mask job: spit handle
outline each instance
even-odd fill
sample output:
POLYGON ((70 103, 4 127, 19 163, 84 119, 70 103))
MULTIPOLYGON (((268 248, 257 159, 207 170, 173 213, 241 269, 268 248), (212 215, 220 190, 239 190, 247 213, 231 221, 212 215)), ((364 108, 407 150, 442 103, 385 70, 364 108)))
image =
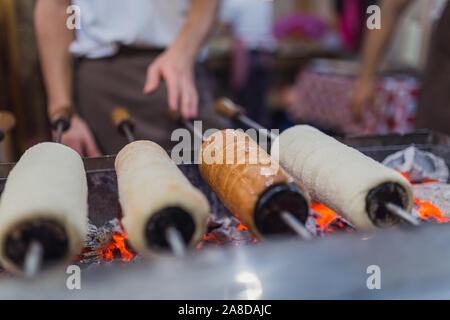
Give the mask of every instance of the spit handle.
POLYGON ((15 127, 16 123, 16 119, 13 113, 9 111, 3 110, 1 111, 0 112, 0 141, 2 141, 5 135, 15 127))
POLYGON ((127 108, 122 106, 117 106, 119 107, 114 108, 112 112, 111 113, 111 118, 114 125, 121 134, 125 136, 128 140, 130 142, 136 141, 133 133, 134 129, 134 123, 129 112, 127 108))
POLYGON ((71 121, 71 119, 73 115, 73 110, 72 106, 66 106, 60 108, 56 111, 52 112, 50 116, 52 129, 56 131, 56 137, 55 141, 60 144, 62 134, 69 129, 71 121))
POLYGON ((244 109, 240 106, 239 106, 229 99, 227 98, 220 98, 216 103, 216 111, 227 118, 231 119, 239 115, 244 115, 245 113, 244 109))

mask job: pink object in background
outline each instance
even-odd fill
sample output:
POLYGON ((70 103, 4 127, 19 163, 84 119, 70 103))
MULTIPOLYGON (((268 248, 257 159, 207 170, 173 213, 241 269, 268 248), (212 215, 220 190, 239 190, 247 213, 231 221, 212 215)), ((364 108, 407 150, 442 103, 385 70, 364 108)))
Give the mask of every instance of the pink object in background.
POLYGON ((274 34, 277 39, 280 40, 291 37, 295 37, 307 39, 312 41, 314 40, 318 41, 329 31, 329 27, 323 19, 316 15, 311 13, 295 13, 279 19, 274 26, 274 34))
POLYGON ((362 24, 360 3, 359 0, 345 0, 342 14, 340 24, 340 28, 342 37, 342 41, 345 48, 352 51, 356 49, 359 44, 361 36, 361 28, 362 24))
POLYGON ((378 81, 375 101, 373 106, 366 106, 360 123, 354 120, 349 107, 349 103, 355 83, 355 77, 351 76, 319 72, 311 70, 306 70, 300 74, 295 90, 295 101, 287 110, 291 119, 298 123, 310 123, 330 129, 346 135, 363 135, 397 133, 404 133, 412 131, 417 107, 417 95, 419 84, 417 80, 411 77, 381 77, 378 81))

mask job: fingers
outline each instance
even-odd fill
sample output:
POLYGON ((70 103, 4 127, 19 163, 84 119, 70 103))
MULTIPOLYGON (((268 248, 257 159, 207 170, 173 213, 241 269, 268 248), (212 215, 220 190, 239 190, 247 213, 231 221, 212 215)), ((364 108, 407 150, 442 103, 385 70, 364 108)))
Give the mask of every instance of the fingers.
POLYGON ((193 89, 193 103, 191 111, 191 116, 192 118, 196 118, 198 115, 198 110, 199 98, 198 93, 195 87, 193 89))
POLYGON ((62 144, 67 146, 73 149, 74 150, 82 157, 84 156, 83 150, 83 146, 81 140, 71 136, 65 136, 63 135, 61 142, 62 144))
POLYGON ((362 120, 362 111, 360 107, 358 106, 352 106, 351 110, 352 118, 354 121, 359 122, 362 120))
POLYGON ((81 156, 93 157, 97 157, 101 155, 101 153, 98 148, 96 144, 92 134, 88 126, 82 119, 75 115, 72 119, 70 128, 62 136, 62 143, 67 146, 73 149, 81 156))
POLYGON ((181 114, 185 119, 191 119, 197 117, 198 101, 198 94, 193 82, 188 80, 184 82, 182 91, 181 114))
POLYGON ((166 84, 168 95, 168 102, 170 110, 174 112, 178 110, 179 92, 179 84, 177 72, 173 68, 165 67, 160 67, 158 63, 154 63, 148 68, 147 75, 146 83, 143 90, 143 94, 150 94, 155 91, 158 87, 160 83, 160 78, 162 76, 166 84))
POLYGON ((84 147, 85 155, 88 157, 100 157, 101 155, 101 153, 96 144, 92 135, 88 134, 84 137, 84 147))
POLYGON ((143 91, 144 94, 149 94, 153 92, 158 88, 160 81, 160 71, 158 66, 153 64, 151 65, 150 65, 147 71, 147 76, 145 85, 143 91))
POLYGON ((360 80, 356 83, 351 100, 349 105, 353 120, 358 122, 362 121, 364 111, 372 105, 375 91, 374 83, 370 80, 360 80))
POLYGON ((363 98, 362 98, 358 95, 355 95, 350 103, 350 109, 353 121, 359 122, 362 120, 363 104, 364 106, 363 98))
POLYGON ((168 94, 168 101, 169 107, 172 112, 176 112, 178 109, 178 102, 180 98, 180 92, 179 83, 177 79, 177 73, 172 70, 166 70, 164 71, 163 72, 163 77, 166 83, 168 94))
POLYGON ((161 77, 163 79, 167 88, 169 110, 176 113, 179 109, 182 116, 187 119, 196 117, 198 112, 198 94, 195 87, 191 68, 186 69, 185 66, 179 68, 173 58, 169 58, 169 56, 164 55, 148 67, 146 81, 143 91, 144 94, 149 94, 155 91, 160 84, 161 77))
POLYGON ((191 115, 191 111, 190 111, 193 99, 191 89, 188 83, 184 82, 182 82, 181 93, 181 105, 180 109, 182 117, 186 119, 189 119, 191 115))

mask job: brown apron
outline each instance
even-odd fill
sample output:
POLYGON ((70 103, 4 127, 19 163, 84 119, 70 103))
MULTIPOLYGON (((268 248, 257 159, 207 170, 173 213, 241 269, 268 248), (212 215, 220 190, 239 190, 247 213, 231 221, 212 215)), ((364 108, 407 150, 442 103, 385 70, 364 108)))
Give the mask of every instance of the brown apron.
MULTIPOLYGON (((168 151, 175 143, 170 141, 172 131, 179 127, 169 115, 167 108, 167 92, 163 80, 157 91, 147 96, 142 93, 146 77, 146 71, 150 63, 155 60, 162 50, 154 50, 126 48, 124 47, 113 57, 98 59, 78 59, 75 64, 75 78, 74 93, 77 110, 83 119, 85 119, 92 131, 102 152, 106 154, 116 154, 128 141, 118 133, 111 121, 111 111, 117 106, 127 106, 135 123, 135 135, 137 139, 151 140, 159 144, 168 151)), ((199 94, 199 119, 203 120, 203 129, 213 128, 224 129, 227 124, 215 114, 213 97, 204 76, 202 77, 201 70, 196 70, 196 83, 199 94)))
POLYGON ((450 0, 447 4, 442 16, 436 27, 432 40, 432 46, 430 51, 428 63, 422 81, 422 86, 419 98, 419 108, 416 123, 416 127, 421 128, 425 128, 450 134, 450 0))

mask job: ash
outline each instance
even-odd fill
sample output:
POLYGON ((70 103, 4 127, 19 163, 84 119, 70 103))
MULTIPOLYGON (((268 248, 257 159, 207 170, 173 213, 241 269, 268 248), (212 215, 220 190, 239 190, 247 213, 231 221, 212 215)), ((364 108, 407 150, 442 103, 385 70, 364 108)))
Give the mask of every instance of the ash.
POLYGON ((419 184, 413 185, 413 192, 416 197, 423 201, 429 201, 439 208, 445 217, 450 218, 450 185, 442 183, 437 182, 433 183, 419 184))
POLYGON ((414 196, 423 201, 428 201, 440 209, 445 217, 450 218, 450 186, 447 182, 449 178, 449 170, 443 158, 438 157, 431 153, 422 151, 413 146, 393 154, 387 157, 382 163, 387 166, 399 171, 406 173, 411 180, 414 196))
POLYGON ((238 219, 233 216, 225 216, 212 213, 208 225, 208 230, 202 241, 197 246, 197 250, 209 246, 238 246, 256 242, 257 240, 248 230, 248 229, 241 224, 238 219))
POLYGON ((398 171, 405 173, 410 179, 412 183, 422 183, 426 180, 435 180, 444 183, 448 182, 449 174, 449 170, 443 158, 438 157, 431 153, 420 150, 413 146, 395 153, 387 157, 383 162, 383 164, 398 171))

